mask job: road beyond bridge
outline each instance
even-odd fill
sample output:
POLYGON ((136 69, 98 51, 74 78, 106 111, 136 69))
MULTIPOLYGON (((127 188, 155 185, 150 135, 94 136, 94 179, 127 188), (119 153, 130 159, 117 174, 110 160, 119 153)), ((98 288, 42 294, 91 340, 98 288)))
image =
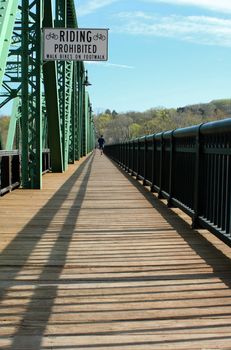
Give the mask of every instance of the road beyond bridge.
POLYGON ((231 301, 231 275, 230 248, 207 231, 193 231, 185 214, 176 209, 170 209, 131 177, 121 172, 119 167, 103 156, 96 154, 71 165, 64 174, 49 173, 44 176, 44 187, 43 191, 19 189, 1 198, 0 227, 1 236, 0 275, 1 284, 0 333, 0 348, 9 350, 70 349, 126 350, 167 349, 230 349, 231 301))

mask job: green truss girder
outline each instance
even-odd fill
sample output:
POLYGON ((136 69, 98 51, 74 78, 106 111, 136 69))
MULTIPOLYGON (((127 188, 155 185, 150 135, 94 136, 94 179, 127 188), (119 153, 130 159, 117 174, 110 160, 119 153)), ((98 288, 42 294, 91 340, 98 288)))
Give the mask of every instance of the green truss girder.
POLYGON ((28 0, 23 0, 22 15, 22 98, 22 181, 23 188, 31 188, 38 189, 42 188, 42 77, 41 44, 41 35, 43 8, 41 0, 36 0, 32 1, 28 0))
MULTIPOLYGON (((48 130, 48 145, 50 149, 52 169, 53 172, 63 172, 63 159, 62 142, 61 135, 60 114, 59 101, 58 90, 57 69, 57 65, 55 61, 50 61, 43 64, 44 85, 46 105, 47 114, 48 130), (49 132, 50 129, 53 132, 49 132)), ((52 0, 48 0, 46 4, 46 11, 44 11, 43 27, 51 28, 54 27, 53 19, 52 6, 52 0)))
POLYGON ((94 128, 89 97, 85 90, 85 71, 83 62, 42 62, 42 40, 41 33, 43 27, 66 27, 77 28, 78 24, 75 9, 75 4, 73 0, 0 0, 0 5, 4 4, 0 9, 0 82, 2 81, 0 93, 0 108, 13 99, 13 109, 7 141, 7 149, 12 149, 14 144, 21 150, 22 186, 26 188, 42 188, 42 151, 45 147, 50 149, 52 171, 61 172, 67 169, 68 163, 72 163, 92 150, 94 146, 94 128), (52 5, 55 5, 55 20, 52 14, 52 5))
POLYGON ((6 66, 9 50, 11 43, 11 39, 14 27, 15 20, 18 7, 18 0, 0 0, 0 54, 1 52, 0 61, 0 86, 1 86, 6 66))

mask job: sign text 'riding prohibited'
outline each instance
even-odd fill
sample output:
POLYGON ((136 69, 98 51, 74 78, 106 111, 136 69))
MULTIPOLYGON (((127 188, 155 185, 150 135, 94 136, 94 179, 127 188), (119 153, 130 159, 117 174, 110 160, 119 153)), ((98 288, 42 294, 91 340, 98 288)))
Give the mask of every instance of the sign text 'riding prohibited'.
POLYGON ((50 61, 56 60, 79 61, 107 61, 108 57, 108 29, 79 29, 81 28, 76 29, 50 28, 44 28, 44 60, 50 61))

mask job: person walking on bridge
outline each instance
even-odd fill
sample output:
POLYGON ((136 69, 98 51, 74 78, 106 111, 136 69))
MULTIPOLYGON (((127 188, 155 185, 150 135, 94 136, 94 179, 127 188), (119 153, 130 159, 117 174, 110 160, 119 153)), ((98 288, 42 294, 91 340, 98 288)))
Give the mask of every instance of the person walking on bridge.
POLYGON ((103 150, 105 142, 105 138, 104 140, 103 135, 101 135, 98 140, 98 142, 101 156, 103 154, 103 150))

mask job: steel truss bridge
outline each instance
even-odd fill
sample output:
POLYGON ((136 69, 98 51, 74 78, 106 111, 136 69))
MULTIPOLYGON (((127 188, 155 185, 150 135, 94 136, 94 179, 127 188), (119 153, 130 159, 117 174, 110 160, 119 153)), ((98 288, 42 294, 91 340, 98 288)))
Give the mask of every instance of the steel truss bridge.
MULTIPOLYGON (((2 107, 12 106, 12 111, 6 147, 6 151, 19 150, 21 161, 21 184, 23 188, 29 188, 38 189, 42 187, 42 174, 49 164, 53 173, 66 171, 69 163, 73 163, 91 151, 94 145, 94 128, 91 105, 85 82, 87 77, 83 62, 73 62, 63 61, 43 62, 42 55, 42 34, 43 28, 78 28, 74 0, 0 0, 0 111, 2 107), (49 152, 49 162, 47 158, 49 152)), ((12 167, 18 167, 15 159, 12 167)))
POLYGON ((65 350, 69 349, 102 350, 230 349, 231 295, 231 119, 153 134, 119 144, 106 145, 103 155, 94 149, 94 127, 91 104, 86 88, 88 79, 83 62, 42 62, 42 28, 78 28, 74 0, 0 0, 0 108, 12 106, 6 149, 0 152, 0 348, 6 350, 65 350))

